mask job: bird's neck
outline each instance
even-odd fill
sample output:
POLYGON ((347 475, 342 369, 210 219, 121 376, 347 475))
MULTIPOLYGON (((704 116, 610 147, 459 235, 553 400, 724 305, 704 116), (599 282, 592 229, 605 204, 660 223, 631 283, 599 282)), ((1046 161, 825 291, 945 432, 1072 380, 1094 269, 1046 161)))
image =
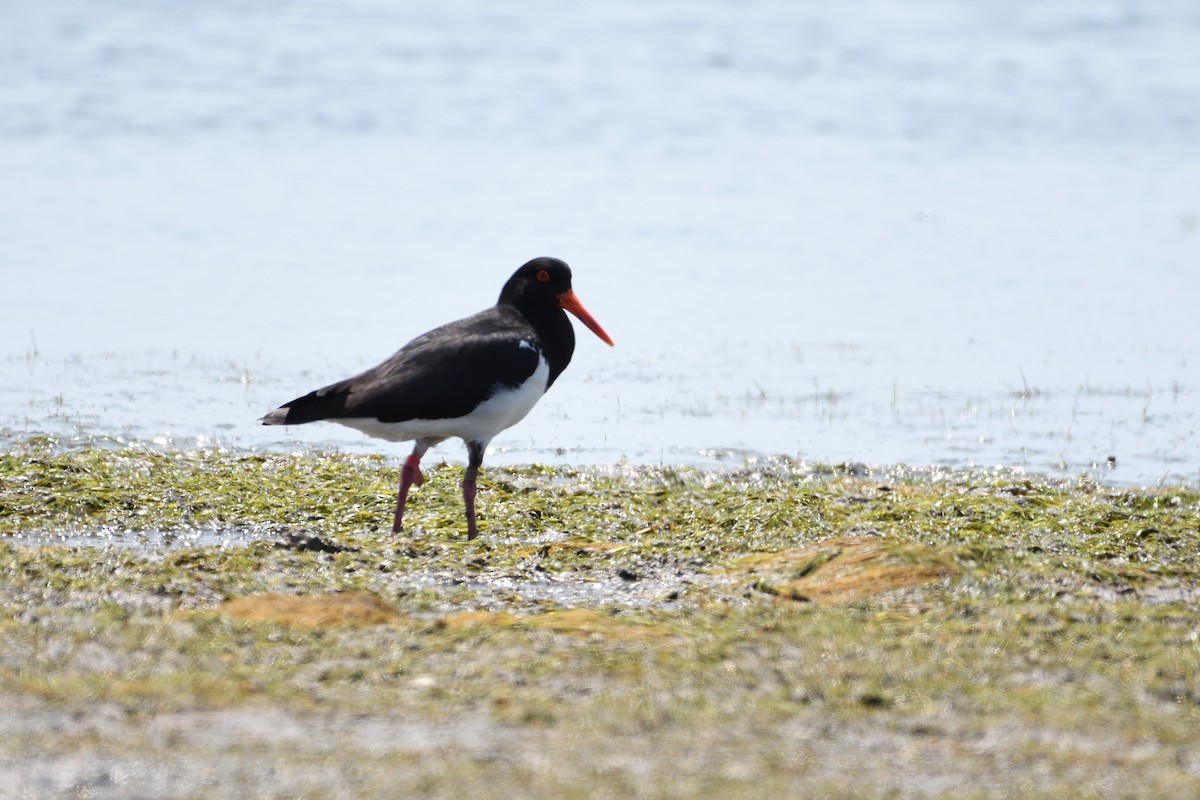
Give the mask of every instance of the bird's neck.
POLYGON ((569 363, 573 354, 575 343, 574 329, 565 311, 557 307, 548 307, 542 304, 524 306, 519 303, 512 306, 527 320, 536 331, 540 340, 541 351, 549 366, 549 387, 569 363))

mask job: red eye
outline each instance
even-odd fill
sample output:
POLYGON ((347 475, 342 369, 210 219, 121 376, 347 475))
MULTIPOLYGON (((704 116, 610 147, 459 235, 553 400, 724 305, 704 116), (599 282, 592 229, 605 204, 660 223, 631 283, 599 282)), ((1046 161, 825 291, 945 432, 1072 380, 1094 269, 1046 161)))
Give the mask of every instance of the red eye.
POLYGON ((550 273, 544 269, 540 269, 536 274, 536 279, 540 282, 549 282, 550 278, 550 273))

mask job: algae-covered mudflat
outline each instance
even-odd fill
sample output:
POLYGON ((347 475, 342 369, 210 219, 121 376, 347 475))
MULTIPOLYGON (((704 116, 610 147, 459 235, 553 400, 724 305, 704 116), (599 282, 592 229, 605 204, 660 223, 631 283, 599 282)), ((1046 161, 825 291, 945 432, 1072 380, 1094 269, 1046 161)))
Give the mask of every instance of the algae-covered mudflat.
POLYGON ((1004 474, 904 473, 866 478, 782 461, 726 472, 644 468, 489 470, 480 486, 480 539, 466 542, 456 467, 433 468, 410 504, 409 527, 398 537, 387 529, 397 469, 378 459, 334 454, 240 454, 59 449, 35 443, 0 453, 0 793, 6 796, 169 797, 533 796, 548 797, 930 796, 1195 797, 1200 787, 1200 497, 1193 488, 1130 490, 1004 474))

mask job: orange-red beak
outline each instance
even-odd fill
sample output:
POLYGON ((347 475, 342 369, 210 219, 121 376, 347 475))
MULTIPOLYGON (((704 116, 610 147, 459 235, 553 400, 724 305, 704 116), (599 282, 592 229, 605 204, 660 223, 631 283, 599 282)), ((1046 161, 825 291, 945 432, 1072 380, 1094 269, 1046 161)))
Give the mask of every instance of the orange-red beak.
POLYGON ((602 340, 610 346, 615 345, 607 334, 583 306, 572 290, 568 291, 557 296, 561 307, 575 316, 586 326, 602 340))

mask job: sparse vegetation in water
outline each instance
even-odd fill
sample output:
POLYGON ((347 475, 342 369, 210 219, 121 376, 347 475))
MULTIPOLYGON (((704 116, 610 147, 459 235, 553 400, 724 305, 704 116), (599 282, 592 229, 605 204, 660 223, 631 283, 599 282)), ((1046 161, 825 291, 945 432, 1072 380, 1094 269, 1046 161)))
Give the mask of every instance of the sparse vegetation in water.
POLYGON ((1133 490, 1009 475, 904 473, 872 478, 781 462, 725 472, 630 467, 489 469, 480 485, 480 539, 466 542, 456 467, 433 468, 412 501, 404 534, 388 531, 398 471, 379 459, 340 455, 81 450, 34 444, 0 453, 0 697, 0 754, 24 770, 7 784, 50 795, 68 790, 187 797, 214 793, 323 796, 402 793, 547 796, 900 796, 1195 796, 1200 787, 1200 496, 1191 488, 1133 490), (196 529, 209 532, 204 546, 175 545, 196 529), (275 763, 273 786, 263 786, 263 757, 275 763), (162 534, 151 547, 118 545, 162 534))

